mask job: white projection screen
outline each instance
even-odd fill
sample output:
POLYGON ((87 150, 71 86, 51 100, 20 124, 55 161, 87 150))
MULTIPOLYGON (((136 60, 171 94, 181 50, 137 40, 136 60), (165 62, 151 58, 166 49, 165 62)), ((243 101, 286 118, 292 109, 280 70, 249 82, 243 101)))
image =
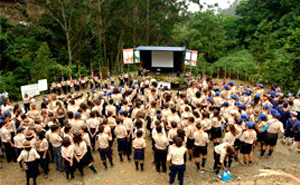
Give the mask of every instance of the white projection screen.
POLYGON ((173 58, 173 51, 152 51, 152 67, 157 67, 172 68, 174 67, 173 58))

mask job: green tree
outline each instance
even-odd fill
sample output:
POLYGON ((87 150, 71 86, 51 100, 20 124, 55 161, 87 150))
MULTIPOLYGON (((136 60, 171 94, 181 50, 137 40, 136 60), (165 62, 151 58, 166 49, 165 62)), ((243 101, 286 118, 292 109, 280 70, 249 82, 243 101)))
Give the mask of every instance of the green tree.
MULTIPOLYGON (((32 77, 36 77, 34 79, 36 80, 43 79, 51 77, 50 69, 51 65, 55 63, 55 61, 52 57, 51 59, 51 53, 47 43, 45 41, 44 44, 43 42, 37 51, 36 50, 34 62, 35 65, 31 68, 30 72, 32 77)), ((53 79, 51 78, 48 80, 53 79)))
POLYGON ((254 34, 253 36, 253 40, 249 41, 251 50, 255 59, 260 65, 259 74, 263 73, 264 67, 264 62, 275 57, 274 56, 273 50, 277 48, 279 44, 278 40, 276 39, 277 37, 277 33, 279 32, 273 31, 274 26, 274 22, 267 22, 267 20, 264 20, 258 25, 257 30, 254 34))
POLYGON ((184 45, 188 48, 197 50, 201 53, 203 53, 205 59, 209 62, 214 62, 224 54, 226 50, 226 34, 224 29, 221 24, 221 16, 215 15, 213 11, 210 10, 205 12, 196 12, 187 23, 182 25, 178 25, 174 30, 173 35, 176 45, 184 45))
POLYGON ((49 16, 58 23, 65 36, 67 52, 68 54, 68 65, 72 65, 75 56, 81 51, 84 46, 80 43, 83 39, 87 32, 86 27, 91 17, 90 11, 88 9, 90 1, 80 0, 56 0, 54 1, 40 0, 40 4, 45 10, 46 15, 49 16))

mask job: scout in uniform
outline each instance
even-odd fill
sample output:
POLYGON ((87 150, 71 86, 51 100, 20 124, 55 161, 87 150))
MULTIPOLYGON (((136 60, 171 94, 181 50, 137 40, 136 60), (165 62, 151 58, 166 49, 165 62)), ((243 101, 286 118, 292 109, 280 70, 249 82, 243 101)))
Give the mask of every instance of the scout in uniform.
POLYGON ((108 158, 112 167, 113 167, 113 159, 111 154, 111 150, 109 144, 110 141, 112 141, 112 137, 109 131, 109 134, 104 133, 104 126, 100 126, 99 129, 99 134, 97 135, 96 142, 96 147, 98 150, 100 154, 101 159, 106 170, 107 168, 106 158, 108 158))
POLYGON ((252 162, 252 158, 251 153, 253 146, 253 145, 257 139, 257 134, 255 130, 254 129, 254 124, 251 122, 246 122, 246 124, 247 130, 243 132, 242 136, 240 137, 241 143, 242 141, 241 148, 241 154, 243 154, 244 162, 244 164, 247 164, 247 157, 248 155, 249 163, 250 165, 252 162))
POLYGON ((202 129, 201 124, 198 123, 196 126, 197 130, 194 134, 195 140, 195 145, 194 152, 195 162, 198 172, 199 170, 202 172, 200 173, 204 173, 205 170, 204 170, 207 157, 207 148, 209 141, 208 134, 202 129), (200 169, 200 159, 200 155, 202 155, 202 159, 201 170, 200 169))

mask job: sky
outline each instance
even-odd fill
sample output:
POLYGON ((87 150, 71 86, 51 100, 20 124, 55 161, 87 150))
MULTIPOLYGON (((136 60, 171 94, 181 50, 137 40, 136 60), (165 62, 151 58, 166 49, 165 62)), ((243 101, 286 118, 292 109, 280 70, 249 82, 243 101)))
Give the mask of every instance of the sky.
MULTIPOLYGON (((233 0, 201 0, 201 2, 200 0, 201 4, 206 3, 206 5, 215 5, 213 4, 218 3, 219 7, 223 9, 226 8, 228 8, 230 5, 231 4, 235 1, 233 0)), ((194 3, 190 3, 189 7, 188 8, 189 11, 194 12, 199 11, 199 7, 198 5, 194 3)), ((205 8, 205 5, 204 6, 205 8)))

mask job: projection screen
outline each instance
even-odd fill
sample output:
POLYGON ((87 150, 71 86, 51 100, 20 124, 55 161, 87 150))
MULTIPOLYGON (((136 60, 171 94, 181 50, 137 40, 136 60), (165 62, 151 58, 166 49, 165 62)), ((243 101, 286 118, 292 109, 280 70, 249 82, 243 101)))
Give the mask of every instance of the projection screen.
POLYGON ((172 68, 174 67, 173 60, 173 51, 152 51, 152 67, 159 67, 172 68))

